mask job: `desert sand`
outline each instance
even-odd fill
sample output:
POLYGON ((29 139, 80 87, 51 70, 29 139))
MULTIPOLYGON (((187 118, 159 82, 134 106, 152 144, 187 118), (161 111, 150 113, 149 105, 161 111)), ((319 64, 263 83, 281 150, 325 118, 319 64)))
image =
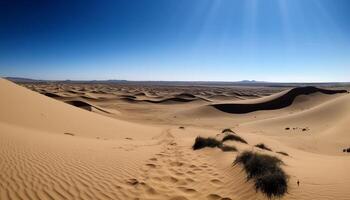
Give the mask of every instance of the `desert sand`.
POLYGON ((285 163, 282 167, 289 176, 288 183, 288 193, 279 199, 320 199, 345 200, 350 199, 350 174, 347 170, 350 166, 350 154, 342 151, 350 146, 350 94, 342 88, 321 89, 313 87, 292 88, 284 87, 263 87, 173 86, 110 84, 100 84, 64 83, 60 82, 16 84, 4 79, 0 79, 0 199, 159 199, 181 200, 186 199, 239 199, 243 200, 268 199, 263 193, 255 190, 253 182, 246 179, 246 175, 241 166, 232 164, 237 155, 245 150, 249 150, 278 157, 285 163), (224 152, 217 148, 206 148, 194 151, 191 148, 197 136, 222 138, 224 128, 229 128, 246 140, 247 144, 231 141, 224 144, 236 146, 237 152, 224 152), (263 143, 273 150, 267 151, 253 146, 259 143, 263 143), (288 156, 275 153, 280 151, 285 152, 288 156))

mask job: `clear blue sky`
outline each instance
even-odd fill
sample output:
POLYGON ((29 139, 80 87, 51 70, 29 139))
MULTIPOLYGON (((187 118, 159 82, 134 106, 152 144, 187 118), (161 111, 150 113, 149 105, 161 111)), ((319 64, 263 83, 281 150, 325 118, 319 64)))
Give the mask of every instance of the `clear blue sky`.
POLYGON ((350 0, 116 0, 112 1, 36 0, 29 1, 7 0, 0 0, 0 76, 13 76, 44 79, 77 79, 81 80, 96 79, 162 80, 236 81, 246 79, 289 82, 317 81, 350 81, 350 0))

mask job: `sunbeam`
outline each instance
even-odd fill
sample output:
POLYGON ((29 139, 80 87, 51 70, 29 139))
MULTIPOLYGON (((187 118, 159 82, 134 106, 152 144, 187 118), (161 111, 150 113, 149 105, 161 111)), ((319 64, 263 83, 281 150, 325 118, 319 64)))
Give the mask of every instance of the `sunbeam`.
POLYGON ((295 42, 294 37, 295 37, 291 26, 290 21, 291 20, 289 15, 288 2, 287 0, 278 0, 279 7, 282 24, 283 32, 285 40, 286 48, 288 52, 294 51, 295 50, 295 46, 294 44, 295 42))

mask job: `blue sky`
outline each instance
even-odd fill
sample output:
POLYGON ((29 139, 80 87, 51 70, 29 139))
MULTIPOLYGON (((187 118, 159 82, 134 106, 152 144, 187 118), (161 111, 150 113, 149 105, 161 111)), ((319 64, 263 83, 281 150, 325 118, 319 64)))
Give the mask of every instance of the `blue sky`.
POLYGON ((307 82, 350 81, 350 1, 346 0, 175 0, 113 0, 95 1, 36 0, 30 1, 9 0, 0 2, 0 76, 15 76, 42 79, 75 79, 79 80, 98 79, 213 81, 237 81, 242 79, 287 82, 307 82))

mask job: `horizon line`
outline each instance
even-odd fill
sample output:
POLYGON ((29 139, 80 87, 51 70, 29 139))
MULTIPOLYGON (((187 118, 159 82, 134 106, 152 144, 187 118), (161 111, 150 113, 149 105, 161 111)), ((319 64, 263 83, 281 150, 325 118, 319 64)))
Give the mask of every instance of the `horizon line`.
POLYGON ((248 79, 227 81, 221 80, 223 81, 207 80, 141 80, 119 79, 79 79, 46 79, 28 78, 24 77, 8 76, 0 76, 3 78, 9 80, 13 80, 17 79, 18 82, 21 82, 21 79, 24 82, 36 81, 39 82, 89 82, 114 82, 112 81, 121 82, 169 82, 190 83, 235 83, 264 84, 270 84, 268 83, 277 84, 330 84, 328 83, 349 84, 350 82, 350 81, 320 81, 314 82, 310 81, 302 82, 298 81, 292 82, 286 82, 270 81, 250 80, 248 79))

